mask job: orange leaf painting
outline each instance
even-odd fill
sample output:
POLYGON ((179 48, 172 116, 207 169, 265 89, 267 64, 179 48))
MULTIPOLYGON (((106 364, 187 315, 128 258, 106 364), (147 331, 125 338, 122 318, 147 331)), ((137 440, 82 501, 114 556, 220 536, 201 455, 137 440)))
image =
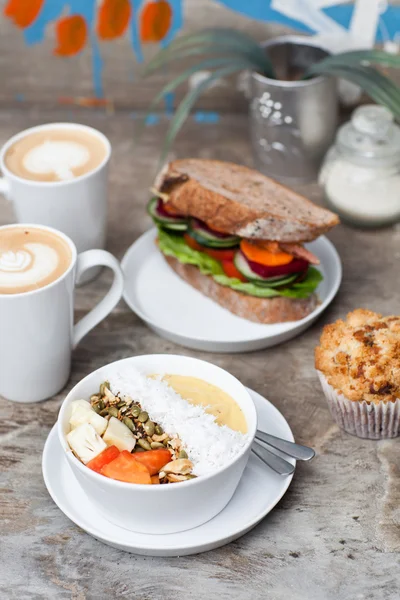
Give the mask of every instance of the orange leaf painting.
POLYGON ((17 27, 24 28, 29 27, 35 20, 38 16, 44 2, 44 0, 8 0, 8 1, 4 8, 4 15, 12 20, 17 27))
POLYGON ((121 36, 127 28, 131 15, 131 6, 129 0, 103 0, 99 9, 99 13, 97 27, 97 32, 100 39, 105 40, 112 40, 121 36))
POLYGON ((80 52, 84 47, 86 43, 88 34, 86 22, 82 16, 78 15, 72 15, 58 20, 55 27, 57 41, 57 45, 54 50, 54 54, 60 56, 73 56, 80 52))
POLYGON ((146 4, 141 14, 140 31, 140 39, 145 43, 158 42, 164 39, 170 28, 172 17, 172 9, 169 3, 165 0, 158 1, 151 1, 146 4))

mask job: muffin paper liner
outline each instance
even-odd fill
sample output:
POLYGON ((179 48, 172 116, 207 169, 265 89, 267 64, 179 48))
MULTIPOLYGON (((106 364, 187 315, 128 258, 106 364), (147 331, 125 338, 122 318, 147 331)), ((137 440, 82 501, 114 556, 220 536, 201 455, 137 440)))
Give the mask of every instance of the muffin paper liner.
POLYGON ((400 401, 399 397, 395 402, 381 402, 377 404, 357 401, 351 401, 342 394, 336 391, 327 381, 325 376, 322 372, 317 371, 332 416, 338 425, 347 432, 358 437, 372 439, 384 439, 397 437, 400 433, 400 401))

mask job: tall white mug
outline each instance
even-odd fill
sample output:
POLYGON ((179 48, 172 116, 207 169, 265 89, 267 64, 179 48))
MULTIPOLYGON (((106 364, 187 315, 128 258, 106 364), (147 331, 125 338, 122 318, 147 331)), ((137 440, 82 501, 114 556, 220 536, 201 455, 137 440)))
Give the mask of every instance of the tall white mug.
MULTIPOLYGON (((76 247, 70 238, 55 229, 38 225, 24 224, 28 227, 51 231, 64 239, 70 247, 72 255, 71 263, 65 272, 53 282, 36 290, 14 294, 0 294, 0 396, 16 402, 35 402, 47 399, 60 391, 64 386, 69 378, 71 363, 71 352, 85 335, 111 312, 122 296, 123 290, 123 274, 118 261, 113 255, 103 249, 92 249, 78 255, 76 247), (74 326, 73 322, 74 304, 74 290, 76 282, 87 269, 100 266, 110 268, 114 273, 114 278, 111 288, 102 300, 74 326)), ((5 229, 16 225, 0 226, 0 231, 5 229)))
POLYGON ((95 248, 105 248, 107 216, 107 191, 108 167, 111 154, 111 146, 107 137, 95 129, 84 125, 71 123, 51 123, 30 128, 19 133, 7 141, 0 152, 0 167, 4 176, 0 180, 0 190, 12 203, 17 221, 21 223, 33 223, 55 228, 70 237, 80 252, 95 248), (20 177, 9 170, 5 163, 5 156, 8 150, 14 143, 30 134, 53 129, 72 131, 83 131, 97 138, 105 147, 105 156, 101 164, 88 173, 72 179, 52 182, 31 180, 20 177))

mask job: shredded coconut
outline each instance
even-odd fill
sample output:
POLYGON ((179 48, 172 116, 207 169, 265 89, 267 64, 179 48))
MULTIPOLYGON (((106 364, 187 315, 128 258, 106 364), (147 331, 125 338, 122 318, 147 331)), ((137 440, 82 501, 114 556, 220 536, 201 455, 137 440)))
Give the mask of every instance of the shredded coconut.
POLYGON ((119 393, 121 397, 128 396, 139 402, 143 409, 147 411, 151 419, 160 424, 169 436, 178 436, 194 466, 193 473, 199 476, 210 474, 222 468, 231 461, 242 451, 248 440, 248 435, 233 430, 227 426, 219 426, 215 421, 213 415, 207 413, 203 406, 193 405, 184 399, 167 384, 159 379, 148 378, 135 369, 131 367, 109 378, 111 390, 115 394, 119 393))

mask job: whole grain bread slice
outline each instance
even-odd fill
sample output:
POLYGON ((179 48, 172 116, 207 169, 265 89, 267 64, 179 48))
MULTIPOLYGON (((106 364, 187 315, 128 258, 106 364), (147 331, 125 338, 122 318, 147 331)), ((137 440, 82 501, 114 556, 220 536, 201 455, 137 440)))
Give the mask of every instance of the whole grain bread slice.
POLYGON ((218 284, 212 277, 202 274, 196 266, 180 263, 175 257, 163 256, 174 271, 184 280, 203 294, 234 314, 245 319, 262 324, 271 324, 283 322, 300 320, 312 312, 318 304, 317 296, 313 293, 308 299, 293 299, 281 297, 267 298, 260 298, 249 296, 218 284))
POLYGON ((158 194, 180 212, 205 221, 209 226, 221 231, 247 238, 273 240, 285 242, 300 242, 312 241, 340 222, 337 215, 316 205, 301 195, 252 169, 231 163, 213 160, 193 159, 184 159, 171 162, 160 172, 155 182, 155 189, 158 194))

